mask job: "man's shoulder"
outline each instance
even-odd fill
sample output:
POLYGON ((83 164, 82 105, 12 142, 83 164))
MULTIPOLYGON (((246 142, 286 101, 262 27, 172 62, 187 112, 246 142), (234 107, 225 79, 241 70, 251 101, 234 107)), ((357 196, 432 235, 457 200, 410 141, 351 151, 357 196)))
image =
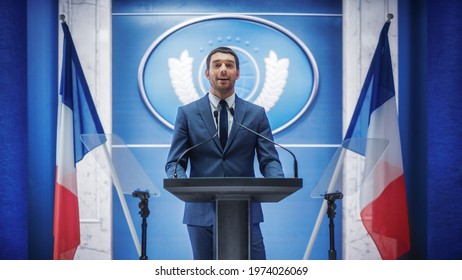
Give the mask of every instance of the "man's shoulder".
POLYGON ((237 95, 236 97, 236 104, 240 104, 242 106, 247 110, 253 111, 257 111, 264 110, 264 109, 262 106, 255 104, 251 102, 238 97, 237 95))
POLYGON ((207 95, 206 95, 202 97, 189 103, 185 104, 179 107, 185 110, 188 110, 195 109, 200 105, 203 103, 208 103, 208 99, 207 95))

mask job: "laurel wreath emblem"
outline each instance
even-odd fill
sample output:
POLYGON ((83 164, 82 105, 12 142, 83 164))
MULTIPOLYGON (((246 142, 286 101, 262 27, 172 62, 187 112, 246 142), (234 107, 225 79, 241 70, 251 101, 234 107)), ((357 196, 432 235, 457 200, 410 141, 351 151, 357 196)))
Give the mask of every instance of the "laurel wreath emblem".
MULTIPOLYGON (((266 72, 264 84, 261 92, 253 103, 264 107, 267 112, 275 105, 283 93, 288 75, 288 71, 290 62, 288 58, 278 59, 277 55, 274 51, 270 50, 268 56, 264 59, 266 72)), ((168 61, 170 81, 176 95, 182 104, 187 104, 200 98, 194 85, 192 69, 194 58, 189 56, 189 52, 185 49, 181 54, 179 58, 169 58, 168 61)))

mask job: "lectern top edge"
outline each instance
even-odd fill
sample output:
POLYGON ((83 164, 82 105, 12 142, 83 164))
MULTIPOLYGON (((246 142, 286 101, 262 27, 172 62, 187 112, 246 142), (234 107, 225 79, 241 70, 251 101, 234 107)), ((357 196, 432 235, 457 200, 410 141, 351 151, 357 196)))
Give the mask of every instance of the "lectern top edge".
POLYGON ((302 180, 297 178, 293 179, 279 178, 234 178, 200 178, 164 179, 164 188, 168 191, 182 200, 186 202, 208 202, 213 201, 219 198, 222 199, 241 197, 240 198, 246 197, 251 200, 259 202, 278 202, 302 188, 302 180))

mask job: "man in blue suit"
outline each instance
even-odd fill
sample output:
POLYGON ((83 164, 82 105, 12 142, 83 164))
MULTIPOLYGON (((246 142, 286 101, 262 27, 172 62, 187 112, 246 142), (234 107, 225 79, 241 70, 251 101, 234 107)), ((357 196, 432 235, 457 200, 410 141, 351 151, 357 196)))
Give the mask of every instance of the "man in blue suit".
MULTIPOLYGON (((177 178, 187 178, 188 158, 190 165, 189 177, 255 177, 254 166, 255 154, 258 160, 261 174, 265 177, 285 177, 274 144, 237 125, 233 124, 235 121, 270 139, 274 138, 264 108, 253 104, 238 97, 235 92, 235 82, 240 77, 239 58, 232 49, 225 47, 220 47, 211 51, 206 60, 207 66, 205 74, 210 83, 210 90, 208 94, 200 99, 178 109, 172 141, 165 168, 168 178, 174 177, 175 169, 177 178), (181 155, 186 149, 204 141, 206 142, 191 150, 176 164, 181 155), (216 134, 218 129, 218 136, 207 142, 216 134)), ((213 259, 215 251, 213 247, 215 214, 215 203, 195 203, 186 203, 183 221, 187 226, 192 248, 194 259, 213 259)), ((265 249, 259 223, 263 222, 263 216, 260 203, 253 202, 251 208, 252 232, 251 259, 266 259, 265 249)))

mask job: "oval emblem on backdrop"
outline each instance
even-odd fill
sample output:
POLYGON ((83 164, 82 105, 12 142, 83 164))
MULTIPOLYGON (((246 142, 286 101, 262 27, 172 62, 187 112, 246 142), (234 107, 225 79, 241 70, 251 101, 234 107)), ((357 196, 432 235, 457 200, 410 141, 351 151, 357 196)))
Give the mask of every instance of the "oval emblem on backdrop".
POLYGON ((180 24, 170 29, 155 40, 146 52, 139 66, 138 81, 142 98, 154 116, 167 126, 173 129, 177 108, 204 96, 208 92, 209 84, 205 76, 205 60, 208 53, 213 49, 220 46, 229 46, 239 55, 241 75, 236 84, 236 95, 265 108, 274 134, 280 132, 296 121, 310 106, 318 90, 319 76, 315 59, 305 44, 288 30, 270 21, 255 17, 240 15, 219 15, 197 18, 180 24))

